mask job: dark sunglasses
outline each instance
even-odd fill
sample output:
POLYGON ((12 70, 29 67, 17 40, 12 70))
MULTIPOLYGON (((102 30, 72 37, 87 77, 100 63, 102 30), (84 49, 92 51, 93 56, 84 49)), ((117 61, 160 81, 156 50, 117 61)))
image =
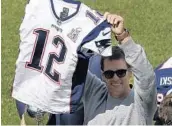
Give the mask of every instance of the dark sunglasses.
POLYGON ((125 69, 120 69, 115 71, 111 70, 108 70, 103 72, 104 76, 108 79, 109 79, 113 78, 115 74, 120 78, 124 77, 126 74, 127 70, 125 69))

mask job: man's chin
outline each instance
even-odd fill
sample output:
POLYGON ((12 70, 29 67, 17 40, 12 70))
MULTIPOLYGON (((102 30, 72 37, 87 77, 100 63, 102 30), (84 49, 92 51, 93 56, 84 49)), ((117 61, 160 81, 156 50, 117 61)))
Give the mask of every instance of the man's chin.
POLYGON ((112 86, 116 87, 117 86, 121 86, 123 84, 112 84, 112 86))
POLYGON ((122 93, 118 93, 110 92, 110 95, 114 98, 120 98, 121 94, 122 93))

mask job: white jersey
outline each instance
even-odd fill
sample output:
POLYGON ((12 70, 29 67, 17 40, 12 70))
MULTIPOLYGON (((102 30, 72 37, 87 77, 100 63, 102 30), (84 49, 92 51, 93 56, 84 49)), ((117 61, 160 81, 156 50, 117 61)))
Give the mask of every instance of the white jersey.
POLYGON ((91 50, 101 55, 106 56, 111 55, 111 42, 110 25, 104 20, 102 16, 95 11, 90 9, 89 7, 83 4, 78 1, 66 0, 31 0, 26 6, 25 12, 25 16, 22 23, 20 27, 20 52, 18 58, 16 62, 16 66, 15 77, 13 87, 12 97, 24 103, 38 108, 47 112, 54 113, 54 114, 63 113, 74 112, 81 97, 84 85, 85 78, 87 71, 88 64, 88 60, 92 53, 91 50), (81 65, 77 65, 79 61, 81 65))

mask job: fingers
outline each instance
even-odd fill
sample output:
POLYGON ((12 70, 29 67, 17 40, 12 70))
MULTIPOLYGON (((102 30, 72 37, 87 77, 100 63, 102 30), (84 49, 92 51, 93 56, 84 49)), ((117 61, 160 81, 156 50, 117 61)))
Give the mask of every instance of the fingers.
POLYGON ((118 26, 119 24, 124 22, 123 18, 121 16, 114 14, 110 14, 109 12, 105 12, 104 16, 105 20, 106 18, 108 22, 109 23, 115 26, 118 26))
POLYGON ((119 34, 123 33, 124 29, 124 20, 121 16, 114 14, 108 13, 110 12, 105 12, 104 17, 107 21, 107 22, 111 24, 113 26, 111 28, 113 33, 118 34, 119 34))
POLYGON ((105 12, 104 14, 104 18, 107 19, 107 17, 110 13, 109 12, 105 12))
POLYGON ((118 26, 118 24, 119 24, 124 21, 123 20, 119 15, 115 20, 114 19, 113 25, 118 26))

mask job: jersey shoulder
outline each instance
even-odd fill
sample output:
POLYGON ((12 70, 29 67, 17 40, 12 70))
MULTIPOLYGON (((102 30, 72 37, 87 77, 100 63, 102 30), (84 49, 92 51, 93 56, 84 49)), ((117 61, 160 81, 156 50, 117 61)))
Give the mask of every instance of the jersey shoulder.
POLYGON ((81 7, 82 15, 88 20, 88 24, 89 22, 92 23, 97 26, 103 22, 104 21, 106 20, 104 19, 102 14, 99 12, 93 9, 82 3, 80 9, 81 7))

